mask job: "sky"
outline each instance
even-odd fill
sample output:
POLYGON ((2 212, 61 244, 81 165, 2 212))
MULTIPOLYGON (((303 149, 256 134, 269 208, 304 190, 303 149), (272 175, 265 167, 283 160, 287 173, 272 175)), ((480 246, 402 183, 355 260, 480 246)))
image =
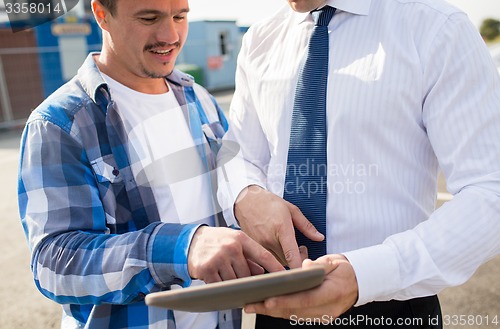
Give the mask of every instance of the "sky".
MULTIPOLYGON (((213 19, 236 20, 239 25, 249 25, 272 14, 285 4, 286 0, 189 0, 191 10, 189 16, 190 20, 209 19, 213 19)), ((479 28, 482 21, 486 18, 491 18, 500 19, 500 0, 447 0, 451 3, 466 12, 473 23, 479 28)), ((374 0, 378 2, 384 0, 374 0)))
MULTIPOLYGON (((214 19, 231 20, 236 20, 239 25, 249 25, 272 14, 282 6, 286 4, 286 0, 189 0, 191 11, 189 15, 190 20, 214 19)), ((485 18, 491 18, 500 19, 500 0, 447 0, 467 13, 472 22, 479 28, 480 25, 485 18)), ((6 20, 6 15, 0 15, 0 21, 6 20)), ((382 0, 373 0, 376 1, 384 1, 382 0)))

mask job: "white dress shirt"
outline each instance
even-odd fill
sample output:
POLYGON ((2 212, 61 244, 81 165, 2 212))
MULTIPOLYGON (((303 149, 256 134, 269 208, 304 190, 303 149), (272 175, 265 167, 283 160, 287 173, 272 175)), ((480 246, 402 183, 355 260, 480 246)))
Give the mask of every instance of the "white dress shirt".
MULTIPOLYGON (((473 25, 462 11, 440 0, 331 0, 326 3, 338 9, 329 26, 330 53, 327 104, 328 154, 327 253, 344 253, 354 268, 359 286, 358 306, 372 301, 401 300, 435 294, 444 288, 465 282, 479 266, 499 253, 500 249, 500 79, 486 46, 473 25), (455 197, 435 211, 438 168, 445 173, 449 190, 455 197)), ((244 38, 236 75, 236 89, 230 111, 230 128, 225 140, 237 142, 241 148, 235 159, 224 147, 220 153, 219 198, 229 224, 235 224, 233 205, 239 193, 248 185, 257 184, 280 196, 283 192, 294 94, 298 71, 303 61, 313 24, 310 14, 296 13, 286 6, 271 18, 253 25, 244 38)))

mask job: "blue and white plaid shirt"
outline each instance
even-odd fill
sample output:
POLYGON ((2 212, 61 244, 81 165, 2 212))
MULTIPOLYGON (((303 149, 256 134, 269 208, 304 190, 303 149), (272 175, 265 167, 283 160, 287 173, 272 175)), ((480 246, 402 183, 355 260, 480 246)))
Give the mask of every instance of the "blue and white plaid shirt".
MULTIPOLYGON (((188 287, 191 281, 187 268, 187 252, 193 234, 199 225, 162 224, 151 188, 134 181, 127 152, 127 136, 106 84, 90 54, 76 76, 42 103, 30 116, 22 137, 18 193, 20 214, 32 253, 31 265, 37 287, 45 296, 63 305, 64 312, 62 328, 175 328, 172 310, 147 307, 144 302, 145 294, 169 289, 173 283, 188 287)), ((214 157, 206 137, 211 144, 216 144, 227 128, 227 121, 211 95, 193 82, 191 77, 175 70, 168 80, 184 113, 193 137, 208 168, 214 169, 214 157)), ((220 313, 219 329, 239 327, 241 318, 237 309, 220 313)))

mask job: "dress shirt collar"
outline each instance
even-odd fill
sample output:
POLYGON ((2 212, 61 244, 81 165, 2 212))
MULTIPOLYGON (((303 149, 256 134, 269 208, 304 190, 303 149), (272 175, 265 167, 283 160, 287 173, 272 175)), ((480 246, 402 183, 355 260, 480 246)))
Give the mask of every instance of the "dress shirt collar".
MULTIPOLYGON (((353 14, 358 15, 368 15, 370 8, 371 4, 371 0, 327 0, 325 4, 336 8, 339 10, 353 14)), ((308 19, 312 19, 310 13, 294 13, 298 25, 308 19)))

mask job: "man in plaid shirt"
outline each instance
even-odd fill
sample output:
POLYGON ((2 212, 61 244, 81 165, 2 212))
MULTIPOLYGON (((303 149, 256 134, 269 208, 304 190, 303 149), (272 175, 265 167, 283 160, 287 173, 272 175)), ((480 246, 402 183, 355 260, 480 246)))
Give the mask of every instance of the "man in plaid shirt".
POLYGON ((173 288, 237 278, 284 268, 271 254, 243 233, 229 228, 215 228, 217 208, 213 201, 210 173, 214 168, 214 153, 218 142, 227 128, 226 120, 213 98, 189 76, 174 69, 174 64, 187 36, 188 0, 156 0, 146 1, 124 0, 93 0, 92 5, 94 15, 103 32, 103 52, 90 54, 76 76, 42 103, 30 116, 22 137, 18 194, 21 218, 32 253, 31 265, 37 287, 47 297, 63 305, 62 328, 234 328, 240 325, 240 314, 235 310, 198 314, 177 312, 145 306, 145 294, 173 288))

